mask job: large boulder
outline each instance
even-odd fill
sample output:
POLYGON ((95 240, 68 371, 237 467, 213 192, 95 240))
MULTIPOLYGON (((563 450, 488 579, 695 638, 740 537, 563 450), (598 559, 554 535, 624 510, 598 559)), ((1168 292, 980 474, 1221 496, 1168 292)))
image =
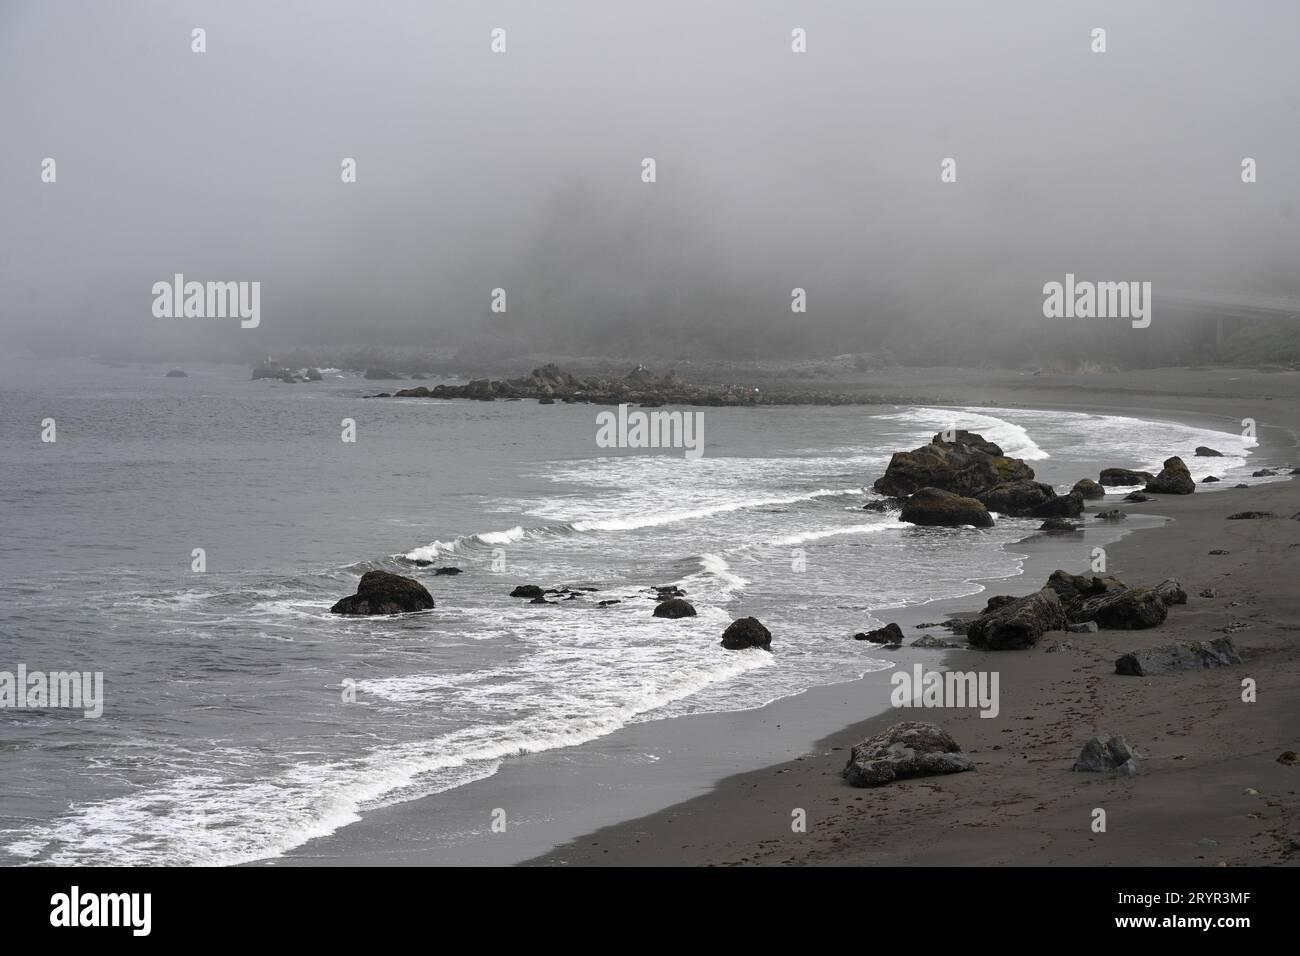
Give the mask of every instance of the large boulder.
POLYGON ((1104 498, 1106 493, 1104 487, 1099 483, 1088 478, 1084 478, 1075 483, 1071 492, 1076 492, 1083 498, 1087 500, 1092 500, 1104 498))
POLYGON ((993 526, 994 522, 985 505, 974 498, 965 497, 946 490, 926 487, 907 497, 900 512, 900 520, 923 526, 954 526, 971 525, 980 528, 993 526))
POLYGON ((1046 518, 1051 517, 1076 517, 1082 513, 1084 505, 1082 495, 1073 491, 1064 496, 1058 496, 1052 485, 1028 480, 1001 483, 976 497, 988 510, 1005 516, 1046 518))
POLYGON ((653 617, 673 619, 696 616, 697 612, 692 604, 681 598, 674 597, 664 601, 656 606, 653 612, 653 617))
POLYGON ((853 746, 850 758, 842 772, 843 778, 851 785, 857 787, 879 786, 898 779, 922 776, 949 774, 973 770, 973 764, 950 735, 934 724, 917 721, 905 721, 894 725, 884 731, 853 746))
POLYGON ((544 589, 537 585, 518 585, 511 591, 509 596, 519 598, 536 599, 544 597, 544 589))
POLYGON ((1099 480, 1101 485, 1109 487, 1143 484, 1152 480, 1154 476, 1148 472, 1119 468, 1107 468, 1100 471, 1099 480))
POLYGON ((425 587, 414 579, 380 570, 374 570, 365 573, 360 580, 356 594, 340 600, 331 607, 331 613, 347 615, 388 615, 430 609, 435 606, 434 600, 425 587))
POLYGON ((962 444, 991 456, 998 457, 1004 457, 1004 450, 995 443, 984 439, 982 435, 963 429, 957 429, 953 434, 952 442, 948 440, 942 432, 936 433, 931 439, 931 444, 962 444))
POLYGON ((967 626, 965 635, 973 646, 990 650, 1022 649, 1034 646, 1046 631, 1065 629, 1066 616, 1057 593, 1048 587, 1033 594, 1020 598, 985 613, 967 626))
POLYGON ((1145 676, 1188 670, 1197 670, 1235 665, 1243 663, 1230 638, 1222 637, 1208 641, 1175 643, 1133 651, 1118 658, 1115 663, 1116 675, 1145 676))
POLYGON ((1084 598, 1069 609, 1068 615, 1070 622, 1079 623, 1094 621, 1102 628, 1111 629, 1145 629, 1157 626, 1165 620, 1168 612, 1166 603, 1156 591, 1148 588, 1124 588, 1108 591, 1100 595, 1084 598))
POLYGON ((1186 465, 1180 457, 1175 456, 1166 460, 1160 473, 1153 479, 1147 482, 1144 492, 1159 494, 1175 494, 1179 495, 1192 494, 1195 490, 1195 484, 1186 465))
POLYGON ((733 621, 724 632, 720 643, 724 648, 733 650, 757 647, 770 651, 771 635, 767 628, 754 617, 745 617, 733 621))
POLYGON ((881 495, 906 496, 924 488, 938 488, 966 496, 977 495, 1003 482, 1033 479, 1033 470, 1021 460, 1002 456, 1001 449, 974 433, 958 431, 954 442, 943 441, 940 434, 929 444, 909 452, 898 452, 893 455, 885 473, 872 486, 881 495))

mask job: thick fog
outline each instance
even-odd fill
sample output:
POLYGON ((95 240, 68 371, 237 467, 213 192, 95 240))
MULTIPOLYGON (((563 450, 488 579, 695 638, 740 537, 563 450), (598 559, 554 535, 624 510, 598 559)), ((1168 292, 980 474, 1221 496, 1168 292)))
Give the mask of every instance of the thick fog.
POLYGON ((521 352, 771 356, 870 350, 883 343, 1042 327, 1043 284, 1071 273, 1095 280, 1148 280, 1163 288, 1300 294, 1300 74, 1295 66, 1300 4, 1279 2, 864 2, 860 0, 521 0, 517 2, 42 2, 0 1, 0 348, 139 356, 232 357, 296 346, 354 343, 432 347, 495 341, 521 352), (260 325, 242 329, 237 319, 155 317, 151 286, 178 273, 193 281, 260 281, 260 325), (792 288, 807 289, 808 314, 791 315, 792 288), (955 158, 957 182, 940 182, 940 162, 955 158), (1242 183, 1242 158, 1256 160, 1258 182, 1242 183), (507 290, 507 312, 490 311, 496 287, 507 290), (341 182, 344 158, 356 159, 356 183, 341 182), (791 52, 794 29, 806 30, 807 53, 791 52), (206 53, 192 52, 192 29, 206 30, 206 53), (491 51, 493 28, 505 29, 506 52, 491 51), (1095 27, 1106 29, 1106 53, 1092 52, 1095 27), (644 158, 655 159, 657 182, 642 182, 644 158), (56 181, 43 182, 44 159, 55 159, 56 181))

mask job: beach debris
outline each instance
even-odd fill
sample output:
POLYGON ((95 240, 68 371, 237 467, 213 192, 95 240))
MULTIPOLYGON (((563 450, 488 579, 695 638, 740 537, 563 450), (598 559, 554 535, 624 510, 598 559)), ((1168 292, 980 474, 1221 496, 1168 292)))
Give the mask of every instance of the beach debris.
POLYGON ((1022 460, 1004 456, 1000 447, 977 434, 958 429, 952 435, 953 441, 945 441, 942 433, 936 435, 930 444, 914 450, 894 453, 884 475, 877 479, 872 487, 879 494, 893 496, 911 495, 923 489, 938 489, 964 496, 975 496, 991 489, 1001 483, 1034 478, 1034 471, 1022 460))
POLYGON ((964 497, 953 492, 927 486, 907 498, 900 513, 900 520, 923 526, 956 526, 971 525, 978 528, 991 527, 994 523, 985 505, 974 498, 964 497))
POLYGON ((517 598, 523 598, 534 599, 543 598, 544 594, 544 590, 538 585, 529 584, 527 585, 518 585, 511 591, 509 596, 517 598))
POLYGON ((1143 471, 1137 471, 1121 468, 1108 468, 1102 470, 1099 475, 1099 483, 1104 486, 1112 487, 1132 485, 1141 485, 1153 480, 1154 476, 1150 473, 1143 471))
POLYGON ((1113 772, 1131 776, 1137 773, 1137 758, 1123 736, 1111 736, 1105 741, 1100 737, 1093 737, 1084 746, 1072 769, 1079 772, 1113 772))
POLYGON ((1294 766, 1300 763, 1300 756, 1294 751, 1288 750, 1281 753, 1277 758, 1277 762, 1287 766, 1294 766))
POLYGON ((842 772, 843 778, 851 785, 857 787, 879 786, 900 779, 923 776, 950 774, 974 770, 971 760, 948 733, 932 723, 916 721, 905 721, 894 725, 876 735, 852 746, 850 757, 842 772))
POLYGON ((959 649, 965 646, 956 642, 947 641, 932 635, 926 634, 918 638, 911 643, 910 647, 929 649, 959 649))
POLYGON ((1073 491, 1064 496, 1059 496, 1051 485, 1030 480, 1020 480, 1000 483, 991 489, 976 496, 989 510, 1003 516, 1048 518, 1055 517, 1076 517, 1083 512, 1084 502, 1082 495, 1073 491))
POLYGON ((657 618, 675 619, 696 616, 696 609, 691 603, 681 598, 670 598, 655 606, 653 616, 657 618))
POLYGON ((1147 482, 1144 492, 1155 494, 1174 494, 1179 495, 1192 494, 1195 490, 1195 484, 1186 465, 1180 457, 1175 456, 1166 460, 1160 473, 1153 479, 1147 482))
POLYGON ((1074 523, 1063 517, 1050 517, 1037 530, 1047 532, 1073 532, 1082 530, 1083 525, 1074 523))
POLYGON ((1276 517, 1274 513, 1265 511, 1252 511, 1248 510, 1229 515, 1226 520, 1239 520, 1266 519, 1276 517))
POLYGON ((1152 589, 1161 599, 1167 607, 1176 604, 1187 604, 1188 595, 1179 582, 1173 579, 1166 579, 1152 589))
POLYGON ((720 643, 724 648, 734 650, 757 647, 770 651, 771 639, 770 631, 754 617, 744 617, 733 621, 724 632, 720 643))
POLYGON ((1197 446, 1193 454, 1198 457, 1223 457, 1222 453, 1206 446, 1197 446))
POLYGON ((389 615, 435 608, 434 599, 423 585, 411 578, 380 570, 373 570, 365 573, 359 581, 356 594, 340 600, 331 607, 331 613, 354 616, 367 615, 389 615))
POLYGON ((1096 481, 1088 478, 1084 478, 1075 483, 1071 490, 1074 493, 1078 493, 1083 499, 1090 500, 1104 498, 1106 493, 1104 487, 1096 481))
POLYGON ((899 626, 895 623, 889 623, 883 627, 863 633, 857 633, 853 635, 853 640, 863 640, 878 644, 901 644, 904 636, 899 626))
POLYGON ((1070 621, 1074 623, 1093 621, 1101 628, 1124 630, 1152 628, 1164 622, 1168 612, 1165 600, 1152 588, 1125 588, 1107 591, 1103 594, 1084 598, 1070 608, 1068 614, 1070 621))
POLYGON ((1126 512, 1116 509, 1097 513, 1095 517, 1099 520, 1115 521, 1124 520, 1127 516, 1126 512))
POLYGON ((1230 638, 1224 637, 1202 642, 1180 642, 1132 651, 1118 658, 1115 663, 1115 674, 1133 676, 1146 676, 1173 672, 1230 666, 1241 663, 1241 659, 1230 638))
POLYGON ((1016 599, 978 617, 967 626, 966 635, 973 646, 990 650, 1007 650, 1028 648, 1036 645, 1044 632, 1064 629, 1066 622, 1065 613, 1057 593, 1048 587, 1035 593, 1016 599))

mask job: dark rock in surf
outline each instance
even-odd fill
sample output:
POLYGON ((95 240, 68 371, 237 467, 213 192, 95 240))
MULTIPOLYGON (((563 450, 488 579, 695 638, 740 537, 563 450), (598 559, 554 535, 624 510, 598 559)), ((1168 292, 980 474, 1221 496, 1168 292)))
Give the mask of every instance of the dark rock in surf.
POLYGON ((878 644, 896 645, 902 642, 903 634, 899 626, 895 623, 889 623, 883 627, 863 633, 858 633, 853 635, 854 640, 863 640, 878 644))
POLYGON ((1116 521, 1123 520, 1127 517, 1126 513, 1117 509, 1112 509, 1107 511, 1097 513, 1094 517, 1098 520, 1116 521))
POLYGON ((443 566, 435 569, 434 573, 436 576, 457 575, 463 573, 461 568, 450 566, 443 566))
POLYGON ((985 505, 973 498, 964 497, 949 491, 936 488, 923 488, 907 498, 901 510, 900 520, 924 526, 939 526, 952 527, 970 525, 979 528, 992 527, 994 523, 985 505))
POLYGON ((374 570, 365 573, 361 578, 355 595, 344 598, 331 607, 331 613, 347 615, 389 615, 431 609, 435 606, 434 600, 425 587, 414 579, 379 570, 374 570))
POLYGON ((724 632, 720 643, 724 648, 734 650, 755 647, 770 651, 771 635, 767 628, 760 623, 755 617, 745 617, 733 621, 724 632))
POLYGON ((1197 446, 1193 454, 1197 457, 1223 457, 1222 453, 1206 446, 1197 446))
POLYGON ((183 370, 177 369, 172 369, 166 373, 165 377, 170 378, 188 378, 188 373, 183 370))
POLYGON ((862 510, 878 513, 886 513, 901 510, 905 499, 897 497, 885 497, 869 501, 864 505, 862 510))
POLYGON ((1047 519, 1043 524, 1039 526, 1038 530, 1046 532, 1073 532, 1081 530, 1083 526, 1072 522, 1065 518, 1059 517, 1053 517, 1047 519))
POLYGON ((1137 650, 1122 656, 1115 661, 1115 674, 1129 676, 1145 676, 1182 671, 1231 666, 1243 663, 1231 639, 1227 637, 1207 641, 1175 643, 1137 650))
POLYGON ((970 759, 950 735, 934 724, 917 721, 905 721, 892 726, 873 737, 866 739, 852 747, 850 757, 842 772, 843 778, 854 787, 879 786, 898 779, 963 772, 976 769, 970 759))
POLYGON ((1278 472, 1272 469, 1264 468, 1259 470, 1252 472, 1251 477, 1268 477, 1277 476, 1278 472))
POLYGON ((1124 496, 1124 501, 1137 502, 1144 502, 1152 500, 1149 496, 1140 491, 1136 491, 1124 496))
POLYGON ((884 475, 873 484, 873 489, 881 495, 900 496, 909 495, 926 488, 934 488, 972 497, 990 489, 1000 483, 1032 479, 1035 473, 1023 461, 984 450, 1000 448, 972 433, 958 431, 956 441, 946 443, 939 434, 929 445, 906 452, 898 452, 893 455, 884 475))
POLYGON ((1181 495, 1192 494, 1195 490, 1195 484, 1186 465, 1181 458, 1175 456, 1166 460, 1160 473, 1145 485, 1144 491, 1154 494, 1170 494, 1181 495))
POLYGON ((535 599, 543 597, 544 591, 539 585, 518 585, 510 593, 510 597, 535 599))
POLYGON ((1221 481, 1221 479, 1215 476, 1211 475, 1206 477, 1202 479, 1201 483, 1217 483, 1221 481))
POLYGON ((1016 599, 982 615, 968 625, 965 633, 972 646, 989 650, 1009 650, 1033 647, 1046 631, 1065 629, 1066 621, 1065 613, 1057 594, 1048 587, 1033 594, 1016 599))
POLYGON ((1084 505, 1082 495, 1073 491, 1065 496, 1058 496, 1054 488, 1046 483, 1025 480, 1001 483, 988 491, 978 495, 977 499, 990 511, 1009 517, 1075 517, 1082 513, 1084 505))
POLYGON ((697 612, 692 604, 681 598, 670 598, 657 605, 653 612, 653 616, 659 618, 674 619, 697 616, 697 612))

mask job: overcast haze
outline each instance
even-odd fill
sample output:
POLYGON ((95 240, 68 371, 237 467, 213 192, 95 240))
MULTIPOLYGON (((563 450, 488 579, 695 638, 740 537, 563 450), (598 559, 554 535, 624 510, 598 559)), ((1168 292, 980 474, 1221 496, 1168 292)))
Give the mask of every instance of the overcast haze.
POLYGON ((496 339, 567 351, 786 353, 869 349, 890 338, 1041 325, 1042 284, 1069 273, 1100 280, 1150 280, 1166 287, 1300 294, 1300 86, 1296 67, 1297 3, 865 3, 860 0, 660 2, 37 2, 0 0, 0 346, 53 351, 210 356, 330 343, 437 346, 496 339), (180 271, 189 279, 261 281, 261 328, 244 331, 235 320, 155 319, 150 287, 180 271), (790 289, 807 288, 810 314, 791 322, 790 289), (491 315, 488 295, 497 285, 508 290, 509 313, 491 315), (955 157, 959 181, 940 184, 939 162, 955 157), (790 53, 790 30, 807 29, 808 53, 790 53), (357 159, 358 183, 339 182, 342 158, 357 159), (507 30, 508 53, 490 53, 491 28, 507 30), (1107 29, 1108 53, 1090 52, 1091 28, 1107 29), (1239 163, 1255 157, 1260 181, 1244 186, 1239 163), (207 53, 190 52, 191 28, 207 29, 207 53), (641 183, 641 158, 657 160, 658 182, 641 183), (57 184, 41 183, 40 162, 57 160, 57 184))

